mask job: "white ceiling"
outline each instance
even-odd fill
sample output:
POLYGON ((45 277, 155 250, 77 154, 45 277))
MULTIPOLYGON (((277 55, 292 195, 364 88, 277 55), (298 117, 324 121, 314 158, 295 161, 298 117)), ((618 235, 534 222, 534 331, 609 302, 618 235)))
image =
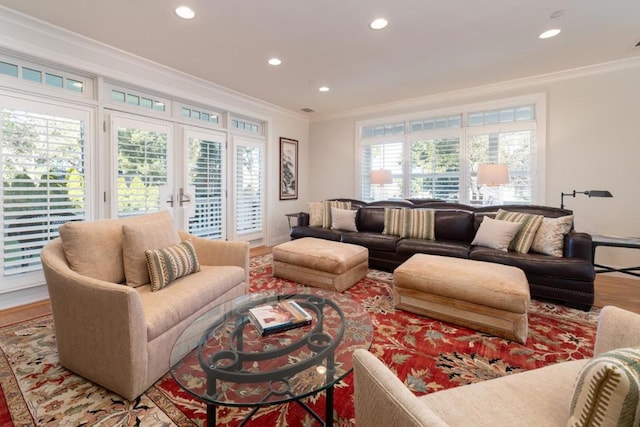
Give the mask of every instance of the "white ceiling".
POLYGON ((334 114, 353 109, 568 69, 640 55, 640 48, 633 48, 640 39, 640 0, 270 0, 0 0, 0 4, 88 37, 248 95, 294 111, 307 107, 317 111, 310 116, 334 114), (196 11, 196 18, 188 22, 177 18, 172 10, 183 3, 196 11), (368 23, 377 16, 387 17, 390 23, 386 29, 376 32, 368 28, 368 23), (539 33, 552 27, 562 28, 562 33, 554 39, 538 40, 539 33), (269 66, 266 61, 275 55, 284 61, 280 67, 269 66), (566 11, 560 18, 550 18, 557 9, 566 11), (325 93, 317 92, 322 84, 332 89, 325 93))

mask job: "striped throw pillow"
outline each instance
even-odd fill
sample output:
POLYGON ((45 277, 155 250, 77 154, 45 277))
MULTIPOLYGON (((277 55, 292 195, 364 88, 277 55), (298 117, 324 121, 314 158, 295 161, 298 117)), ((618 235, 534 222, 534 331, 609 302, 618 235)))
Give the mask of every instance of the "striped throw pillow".
POLYGON ((193 245, 190 241, 186 240, 181 243, 160 249, 151 249, 145 250, 145 257, 150 278, 152 291, 158 291, 173 281, 179 278, 200 271, 200 266, 193 245))
POLYGON ((346 210, 351 209, 351 202, 347 201, 334 201, 325 200, 323 203, 323 209, 322 228, 331 228, 332 223, 331 212, 331 208, 345 209, 346 210))
POLYGON ((435 220, 435 211, 432 209, 406 209, 404 213, 404 224, 400 237, 407 238, 435 240, 434 226, 435 220))
POLYGON ((575 386, 571 402, 568 427, 602 427, 607 426, 630 427, 640 425, 640 347, 618 349, 601 354, 593 359, 582 369, 575 386))
POLYGON ((499 209, 494 219, 499 220, 521 223, 522 224, 515 236, 509 245, 509 250, 521 253, 527 253, 531 247, 537 231, 541 224, 544 217, 543 215, 538 215, 515 212, 511 212, 499 209))
POLYGON ((407 209, 399 208, 385 208, 384 213, 384 225, 383 234, 388 235, 400 236, 403 232, 404 226, 404 213, 407 209))

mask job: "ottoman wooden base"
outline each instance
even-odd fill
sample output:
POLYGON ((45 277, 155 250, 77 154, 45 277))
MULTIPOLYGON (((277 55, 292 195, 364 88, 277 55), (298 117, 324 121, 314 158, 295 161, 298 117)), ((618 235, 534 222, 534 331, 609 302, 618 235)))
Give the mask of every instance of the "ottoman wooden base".
POLYGON ((529 287, 524 273, 518 268, 485 262, 450 257, 416 254, 400 266, 394 272, 394 299, 395 307, 516 341, 525 344, 527 339, 528 329, 527 311, 530 302, 529 287))
POLYGON ((274 276, 290 280, 307 285, 341 292, 347 289, 366 276, 368 269, 368 250, 361 246, 313 238, 302 238, 275 246, 272 251, 273 257, 273 272, 274 276))

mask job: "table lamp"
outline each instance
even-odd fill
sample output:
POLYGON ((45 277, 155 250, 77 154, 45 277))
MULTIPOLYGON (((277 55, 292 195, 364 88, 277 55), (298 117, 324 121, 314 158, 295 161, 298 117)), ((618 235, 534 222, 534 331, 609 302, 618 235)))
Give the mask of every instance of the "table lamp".
POLYGON ((506 164, 482 164, 478 166, 477 177, 477 186, 484 186, 483 193, 483 205, 497 205, 502 204, 502 200, 500 186, 509 183, 509 172, 506 164))

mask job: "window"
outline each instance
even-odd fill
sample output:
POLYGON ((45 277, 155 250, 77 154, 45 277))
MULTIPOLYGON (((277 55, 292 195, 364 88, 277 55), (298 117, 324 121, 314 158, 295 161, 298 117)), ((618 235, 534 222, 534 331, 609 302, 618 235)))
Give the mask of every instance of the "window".
POLYGON ((246 240, 253 240, 263 236, 264 216, 264 143, 234 137, 235 152, 234 156, 235 192, 235 215, 236 219, 235 228, 236 237, 246 240))
POLYGON ((32 83, 36 83, 48 87, 58 89, 62 89, 66 92, 87 97, 91 97, 91 79, 68 73, 64 71, 51 69, 43 66, 29 63, 25 61, 7 57, 0 55, 0 75, 11 77, 32 83))
POLYGON ((426 199, 433 198, 448 200, 456 200, 460 191, 460 142, 458 138, 432 138, 430 139, 422 139, 410 140, 410 188, 409 194, 410 198, 426 199))
POLYGON ((133 107, 137 107, 162 113, 166 113, 167 109, 168 100, 162 99, 151 95, 129 90, 128 89, 117 87, 119 88, 110 88, 110 101, 117 104, 126 104, 133 107))
POLYGON ((202 109, 198 109, 190 107, 184 106, 181 109, 181 113, 182 117, 213 124, 219 124, 219 114, 214 112, 208 111, 202 111, 202 109))
POLYGON ((242 119, 235 119, 235 118, 231 120, 231 127, 238 130, 251 133, 257 134, 261 134, 261 126, 257 123, 242 119))
POLYGON ((170 188, 169 181, 170 172, 168 159, 170 127, 154 122, 126 118, 113 115, 112 128, 116 134, 117 146, 117 168, 115 188, 116 212, 119 217, 137 215, 157 211, 167 206, 163 203, 168 199, 164 193, 170 188))
POLYGON ((479 164, 494 163, 508 164, 511 182, 501 188, 503 203, 530 204, 543 199, 543 188, 536 183, 535 176, 544 170, 543 156, 538 156, 538 151, 543 149, 544 123, 536 118, 545 116, 539 111, 545 107, 544 94, 460 107, 455 114, 423 114, 417 118, 407 117, 406 121, 384 124, 368 123, 359 125, 360 144, 359 175, 362 200, 433 198, 475 205, 485 204, 483 189, 478 187, 476 179, 479 164), (390 184, 376 185, 370 183, 370 173, 377 169, 391 170, 394 181, 390 184))
POLYGON ((362 145, 362 192, 364 200, 401 199, 403 195, 402 164, 403 164, 403 140, 393 139, 392 140, 382 141, 362 145), (392 183, 388 184, 377 184, 371 182, 371 173, 377 170, 390 170, 392 178, 392 183))
POLYGON ((2 168, 3 180, 2 196, 3 248, 3 290, 34 278, 29 274, 41 271, 40 251, 48 241, 58 236, 58 226, 70 220, 78 220, 86 218, 87 194, 87 178, 85 170, 86 146, 85 136, 90 132, 88 128, 90 111, 9 98, 2 98, 1 122, 2 168))

